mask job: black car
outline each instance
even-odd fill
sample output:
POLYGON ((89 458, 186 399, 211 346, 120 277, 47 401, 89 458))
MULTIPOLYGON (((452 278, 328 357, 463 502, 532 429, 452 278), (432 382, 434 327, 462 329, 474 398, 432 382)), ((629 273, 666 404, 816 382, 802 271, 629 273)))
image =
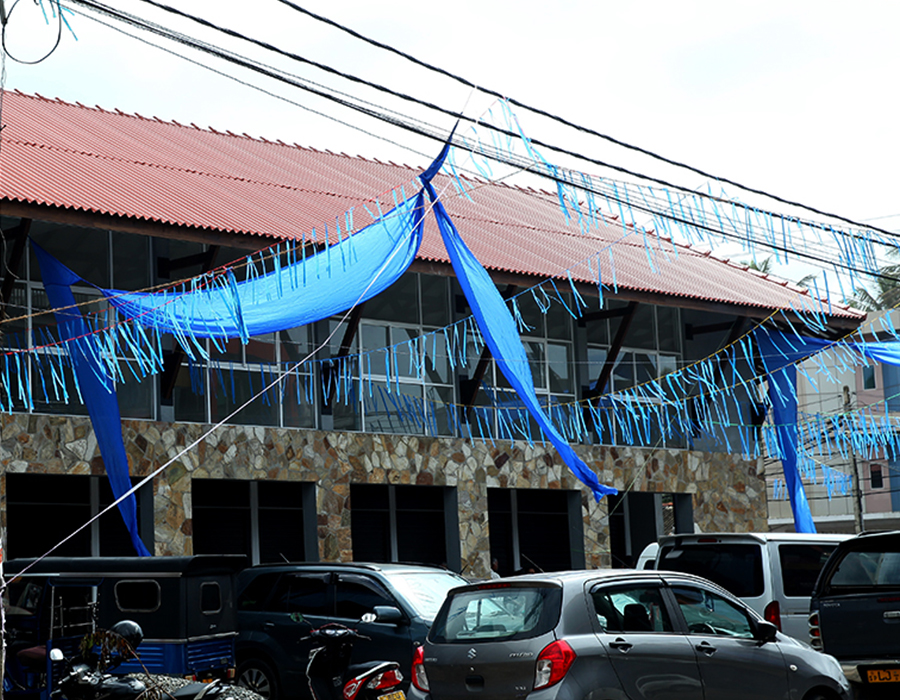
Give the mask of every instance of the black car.
POLYGON ((397 661, 404 672, 410 669, 414 647, 422 643, 447 591, 467 582, 461 576, 440 568, 395 564, 299 563, 250 567, 238 578, 237 622, 239 634, 237 644, 237 681, 270 700, 309 695, 305 672, 313 642, 307 638, 309 631, 332 621, 352 627, 371 639, 358 641, 353 648, 352 664, 375 660, 397 661), (360 622, 363 615, 374 611, 378 605, 381 622, 360 622))
POLYGON ((835 659, 783 634, 723 588, 702 578, 683 573, 628 570, 600 570, 523 576, 470 585, 451 591, 413 663, 410 700, 510 700, 516 698, 546 700, 770 700, 790 698, 798 700, 850 700, 850 687, 835 659))
POLYGON ((811 598, 810 641, 813 646, 826 652, 839 660, 848 678, 857 688, 862 697, 900 697, 900 532, 891 532, 863 534, 841 543, 825 565, 818 579, 811 598))

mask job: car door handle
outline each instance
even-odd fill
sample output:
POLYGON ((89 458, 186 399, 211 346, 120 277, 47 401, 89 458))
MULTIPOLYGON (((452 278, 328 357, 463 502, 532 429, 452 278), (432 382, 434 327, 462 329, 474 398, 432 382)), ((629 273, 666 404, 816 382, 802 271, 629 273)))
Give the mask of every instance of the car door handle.
POLYGON ((710 644, 706 641, 704 641, 695 647, 697 650, 709 656, 713 655, 717 650, 714 646, 710 644))
POLYGON ((266 621, 263 625, 265 629, 272 629, 275 627, 275 623, 271 621, 266 621))
POLYGON ((609 644, 610 648, 616 649, 622 652, 627 652, 634 646, 622 638, 618 638, 609 644))

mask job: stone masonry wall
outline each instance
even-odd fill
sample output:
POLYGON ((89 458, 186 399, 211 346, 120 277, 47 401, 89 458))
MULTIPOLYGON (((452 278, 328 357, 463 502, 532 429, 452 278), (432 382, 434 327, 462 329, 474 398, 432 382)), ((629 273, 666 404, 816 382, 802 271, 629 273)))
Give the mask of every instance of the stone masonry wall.
MULTIPOLYGON (((210 426, 123 420, 123 435, 132 477, 146 476, 173 458, 172 464, 154 479, 155 551, 157 555, 192 554, 191 521, 191 477, 316 481, 320 558, 327 561, 352 561, 349 501, 350 483, 384 483, 456 486, 458 493, 462 564, 467 572, 485 576, 489 562, 487 488, 577 489, 581 491, 586 567, 610 566, 606 498, 598 504, 564 466, 552 446, 499 442, 493 444, 458 439, 235 426, 225 426, 202 438, 210 426), (182 454, 185 448, 200 439, 199 444, 182 454)), ((574 445, 577 452, 598 475, 601 482, 626 490, 693 494, 694 520, 702 531, 766 531, 766 484, 758 474, 757 461, 735 455, 641 448, 574 445)), ((104 468, 89 420, 82 417, 10 414, 0 416, 0 470, 4 473, 104 474, 104 468)), ((0 517, 6 530, 6 479, 0 491, 0 517)))

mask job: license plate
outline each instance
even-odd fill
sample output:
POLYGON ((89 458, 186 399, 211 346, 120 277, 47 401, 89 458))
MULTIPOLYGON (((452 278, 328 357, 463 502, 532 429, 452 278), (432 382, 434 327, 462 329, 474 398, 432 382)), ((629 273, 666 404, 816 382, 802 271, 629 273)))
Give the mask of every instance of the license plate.
POLYGON ((397 691, 383 695, 379 696, 378 700, 405 700, 406 698, 405 694, 403 690, 397 690, 397 691))
POLYGON ((890 669, 868 669, 866 672, 866 676, 868 683, 900 683, 900 668, 892 668, 890 669))

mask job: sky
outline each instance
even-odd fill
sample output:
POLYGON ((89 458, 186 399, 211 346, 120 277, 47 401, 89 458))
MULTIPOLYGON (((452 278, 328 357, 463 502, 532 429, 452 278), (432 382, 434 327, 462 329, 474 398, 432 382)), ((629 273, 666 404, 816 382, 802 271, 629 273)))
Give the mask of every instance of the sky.
MULTIPOLYGON (((900 50, 894 37, 900 18, 900 4, 883 2, 741 1, 620 2, 461 0, 451 4, 403 0, 296 0, 296 4, 470 81, 599 132, 722 177, 889 230, 900 230, 900 199, 897 194, 900 141, 896 132, 896 76, 900 74, 900 50)), ((39 4, 21 0, 13 7, 5 32, 5 45, 14 58, 42 62, 28 66, 6 57, 4 87, 111 109, 372 158, 424 167, 437 153, 441 145, 202 54, 180 51, 242 82, 208 71, 93 21, 94 14, 65 14, 78 40, 64 27, 56 49, 57 23, 45 23, 39 4), (247 83, 260 85, 287 101, 253 90, 247 83)), ((170 5, 309 59, 474 117, 498 112, 496 100, 310 19, 280 0, 167 0, 170 5)), ((448 133, 455 119, 417 110, 385 95, 295 61, 275 57, 157 9, 144 0, 106 0, 112 6, 274 64, 295 74, 421 118, 448 133)), ((707 180, 518 109, 515 113, 527 135, 608 162, 697 187, 707 180)), ((801 264, 779 268, 781 275, 796 279, 811 271, 801 264)), ((579 166, 592 174, 608 174, 602 168, 582 162, 579 166)), ((141 37, 171 48, 164 40, 127 29, 141 37)))

